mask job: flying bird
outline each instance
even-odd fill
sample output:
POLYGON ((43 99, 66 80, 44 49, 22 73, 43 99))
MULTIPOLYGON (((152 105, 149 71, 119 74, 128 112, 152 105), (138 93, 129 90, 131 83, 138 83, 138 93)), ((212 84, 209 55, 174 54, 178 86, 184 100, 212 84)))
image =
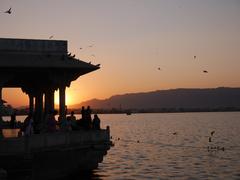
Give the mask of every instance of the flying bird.
POLYGON ((204 70, 203 69, 203 73, 208 73, 208 71, 204 70))
POLYGON ((161 70, 160 66, 158 69, 159 70, 161 70))
POLYGON ((216 131, 212 131, 211 134, 212 137, 213 135, 215 132, 216 131))
POLYGON ((84 49, 80 47, 79 49, 81 50, 84 49))
POLYGON ((210 141, 208 142, 212 142, 212 140, 210 136, 208 140, 210 141))
POLYGON ((12 9, 10 7, 8 10, 3 13, 6 13, 11 14, 12 13, 12 9))
POLYGON ((48 38, 51 39, 55 36, 52 35, 48 38))

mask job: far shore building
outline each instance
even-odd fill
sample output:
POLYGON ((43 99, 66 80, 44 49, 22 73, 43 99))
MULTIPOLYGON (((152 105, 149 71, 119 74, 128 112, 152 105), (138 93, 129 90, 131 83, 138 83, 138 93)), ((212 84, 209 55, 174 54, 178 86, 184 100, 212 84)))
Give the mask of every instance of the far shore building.
MULTIPOLYGON (((99 66, 84 62, 76 58, 68 53, 67 41, 61 40, 14 39, 8 38, 0 38, 0 101, 2 98, 2 89, 7 87, 20 88, 29 96, 29 113, 34 114, 34 123, 37 125, 42 123, 43 116, 45 112, 54 111, 54 92, 59 89, 59 119, 61 120, 66 119, 65 102, 65 91, 66 87, 70 87, 72 81, 83 75, 96 70, 99 69, 99 66)), ((2 103, 0 103, 0 107, 2 107, 2 103)))

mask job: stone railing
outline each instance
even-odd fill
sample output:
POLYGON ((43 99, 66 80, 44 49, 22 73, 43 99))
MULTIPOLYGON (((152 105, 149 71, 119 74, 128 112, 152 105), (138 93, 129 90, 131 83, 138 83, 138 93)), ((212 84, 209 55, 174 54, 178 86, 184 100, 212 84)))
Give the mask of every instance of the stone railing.
POLYGON ((14 154, 25 153, 33 151, 42 151, 54 148, 69 148, 78 146, 85 147, 83 146, 107 144, 110 143, 110 131, 108 126, 107 129, 97 130, 84 130, 65 132, 60 132, 40 134, 36 134, 28 137, 4 138, 0 139, 0 155, 9 154, 14 154))

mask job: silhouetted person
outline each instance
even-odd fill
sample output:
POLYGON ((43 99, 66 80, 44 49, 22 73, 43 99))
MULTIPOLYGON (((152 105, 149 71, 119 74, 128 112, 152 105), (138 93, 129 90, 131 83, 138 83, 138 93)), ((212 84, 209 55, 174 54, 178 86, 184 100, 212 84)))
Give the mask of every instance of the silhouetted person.
POLYGON ((100 120, 97 114, 95 114, 93 120, 92 124, 93 128, 93 129, 98 130, 100 130, 100 120))
POLYGON ((47 126, 48 128, 48 132, 55 132, 56 130, 56 128, 57 122, 55 118, 56 112, 55 111, 51 111, 48 118, 47 126))
POLYGON ((82 119, 83 121, 86 117, 85 107, 83 105, 81 111, 82 119))
POLYGON ((81 113, 82 117, 79 122, 79 125, 85 129, 88 129, 88 123, 86 110, 84 106, 82 106, 82 108, 81 113))
POLYGON ((14 111, 11 115, 10 124, 10 126, 13 130, 15 128, 16 122, 16 112, 14 111))
POLYGON ((71 111, 71 116, 70 116, 72 121, 76 121, 76 116, 74 115, 74 111, 71 111))
POLYGON ((33 134, 33 118, 32 114, 29 114, 25 119, 23 124, 23 128, 22 126, 21 130, 24 134, 24 136, 29 136, 33 134))
POLYGON ((71 126, 72 130, 78 130, 79 129, 77 124, 76 117, 74 114, 74 111, 71 111, 70 122, 71 120, 71 126))
POLYGON ((92 120, 91 115, 92 111, 90 107, 91 106, 88 106, 85 112, 86 117, 86 121, 87 129, 90 129, 92 125, 92 120))
POLYGON ((71 117, 69 116, 67 116, 66 121, 66 129, 67 131, 71 131, 72 130, 71 121, 71 117))
POLYGON ((68 131, 73 130, 77 130, 78 129, 75 115, 74 116, 74 111, 71 111, 71 115, 69 116, 67 116, 66 126, 66 130, 68 131))

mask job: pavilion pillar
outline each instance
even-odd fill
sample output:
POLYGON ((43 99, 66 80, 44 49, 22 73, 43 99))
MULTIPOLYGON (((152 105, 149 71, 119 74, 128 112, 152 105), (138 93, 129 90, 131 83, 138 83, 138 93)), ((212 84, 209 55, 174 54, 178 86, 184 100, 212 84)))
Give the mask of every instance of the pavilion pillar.
POLYGON ((2 118, 2 111, 3 107, 2 96, 2 87, 0 87, 0 121, 2 118))
POLYGON ((65 120, 66 118, 65 103, 65 94, 66 86, 62 85, 61 87, 60 85, 59 92, 59 116, 60 118, 58 119, 62 120, 65 120))
POLYGON ((2 131, 2 117, 3 107, 2 94, 2 87, 0 87, 0 138, 3 136, 2 131))
POLYGON ((39 93, 36 95, 35 106, 34 122, 34 129, 35 133, 39 133, 42 120, 43 116, 43 93, 39 93))
POLYGON ((2 101, 2 87, 0 87, 0 98, 2 101))
POLYGON ((50 89, 46 91, 45 96, 45 113, 49 113, 47 112, 52 111, 53 113, 54 107, 54 90, 52 89, 50 89))
POLYGON ((34 109, 34 96, 31 94, 27 95, 29 96, 29 114, 33 115, 34 109))

